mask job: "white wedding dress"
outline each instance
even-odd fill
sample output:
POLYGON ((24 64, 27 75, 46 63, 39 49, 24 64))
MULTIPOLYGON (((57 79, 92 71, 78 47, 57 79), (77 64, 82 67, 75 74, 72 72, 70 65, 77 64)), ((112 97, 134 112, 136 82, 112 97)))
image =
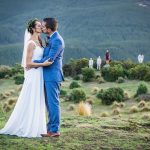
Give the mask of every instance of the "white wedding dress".
MULTIPOLYGON (((12 113, 8 121, 5 126, 1 131, 0 129, 0 134, 3 134, 16 135, 20 137, 29 137, 27 138, 34 137, 41 137, 41 134, 45 134, 47 133, 46 124, 45 103, 44 90, 43 71, 43 67, 36 68, 38 69, 33 68, 25 72, 25 78, 22 89, 16 104, 12 113)), ((28 43, 32 42, 35 44, 35 48, 33 52, 33 56, 32 60, 38 60, 42 58, 43 54, 43 48, 37 46, 35 42, 30 40, 28 43)))

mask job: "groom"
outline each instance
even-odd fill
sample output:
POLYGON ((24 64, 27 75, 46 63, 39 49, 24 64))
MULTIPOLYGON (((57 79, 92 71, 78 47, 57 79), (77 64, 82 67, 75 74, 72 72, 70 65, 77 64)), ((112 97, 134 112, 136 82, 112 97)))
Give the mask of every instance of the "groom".
POLYGON ((60 127, 60 104, 59 100, 60 88, 61 82, 65 80, 64 79, 62 69, 62 60, 64 49, 64 41, 62 37, 60 35, 57 30, 58 26, 58 23, 56 19, 54 18, 44 18, 42 23, 42 27, 43 33, 45 33, 47 36, 47 45, 44 49, 43 58, 44 59, 38 60, 33 61, 37 63, 42 63, 47 60, 51 61, 52 63, 50 66, 44 67, 43 68, 44 82, 45 88, 46 104, 48 112, 48 113, 47 134, 42 134, 42 136, 47 137, 51 137, 60 136, 60 131, 59 133, 60 127))

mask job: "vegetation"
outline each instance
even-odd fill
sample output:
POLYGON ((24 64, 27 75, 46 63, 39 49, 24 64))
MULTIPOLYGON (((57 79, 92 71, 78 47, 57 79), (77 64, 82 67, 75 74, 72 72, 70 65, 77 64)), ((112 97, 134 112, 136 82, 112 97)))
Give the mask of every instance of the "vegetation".
POLYGON ((120 102, 124 100, 124 93, 123 89, 119 88, 108 88, 107 90, 103 91, 102 90, 98 92, 100 93, 97 94, 97 97, 101 99, 103 104, 110 105, 115 101, 120 102))

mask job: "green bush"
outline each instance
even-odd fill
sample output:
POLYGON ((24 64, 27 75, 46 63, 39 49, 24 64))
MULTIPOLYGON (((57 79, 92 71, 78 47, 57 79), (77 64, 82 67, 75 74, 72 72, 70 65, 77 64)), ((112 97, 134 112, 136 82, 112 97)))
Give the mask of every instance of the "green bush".
POLYGON ((69 88, 71 89, 81 87, 78 83, 79 82, 74 81, 70 84, 69 88))
POLYGON ((79 74, 81 74, 82 70, 82 68, 84 68, 88 66, 88 59, 84 58, 75 60, 71 59, 69 63, 64 65, 63 68, 63 72, 65 76, 70 76, 74 77, 78 75, 79 74))
POLYGON ((128 70, 136 66, 137 64, 136 65, 133 61, 132 63, 132 59, 131 61, 130 59, 126 61, 122 61, 122 65, 124 69, 128 70))
POLYGON ((150 66, 149 66, 145 64, 140 64, 138 65, 133 68, 132 68, 128 71, 129 75, 129 79, 133 79, 146 80, 144 79, 148 80, 150 77, 148 75, 150 71, 148 70, 150 70, 150 66))
POLYGON ((150 70, 149 70, 144 77, 144 81, 150 81, 150 70))
POLYGON ((120 77, 124 77, 125 76, 125 72, 123 68, 120 64, 116 65, 115 65, 111 67, 106 68, 102 68, 102 75, 105 80, 108 81, 112 82, 117 80, 119 76, 120 77))
POLYGON ((77 75, 73 77, 73 80, 80 80, 80 77, 81 76, 77 75))
POLYGON ((22 66, 21 65, 21 64, 16 63, 14 67, 12 69, 12 74, 14 75, 19 74, 23 74, 24 72, 24 70, 22 66))
POLYGON ((145 94, 148 92, 148 89, 145 83, 140 83, 138 87, 137 91, 135 95, 136 98, 138 95, 145 94))
POLYGON ((24 80, 24 75, 22 74, 16 74, 18 75, 14 76, 15 84, 20 85, 18 84, 23 84, 24 80))
POLYGON ((95 72, 94 69, 90 68, 86 68, 88 67, 82 69, 83 80, 84 82, 88 82, 93 80, 95 76, 95 72))
POLYGON ((67 91, 62 89, 60 91, 60 97, 65 97, 67 95, 67 91))
POLYGON ((98 77, 96 80, 99 84, 104 83, 105 83, 105 79, 104 81, 103 77, 98 77))
POLYGON ((119 78, 115 81, 118 83, 124 83, 125 81, 126 80, 122 77, 117 77, 119 78))
POLYGON ((11 68, 7 66, 1 65, 0 66, 0 79, 11 76, 11 68))
POLYGON ((104 91, 99 91, 98 95, 97 93, 97 98, 100 98, 102 100, 102 104, 110 105, 115 101, 120 102, 124 100, 124 93, 123 89, 119 88, 110 88, 104 91))
POLYGON ((84 91, 80 89, 73 89, 69 97, 69 100, 74 101, 72 102, 79 103, 81 101, 85 101, 86 99, 86 95, 84 91))

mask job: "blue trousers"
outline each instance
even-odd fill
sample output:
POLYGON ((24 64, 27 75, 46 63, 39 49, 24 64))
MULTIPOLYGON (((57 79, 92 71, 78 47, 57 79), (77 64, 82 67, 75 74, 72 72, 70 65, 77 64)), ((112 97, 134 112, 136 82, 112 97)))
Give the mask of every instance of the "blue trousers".
POLYGON ((48 120, 47 127, 47 131, 50 132, 56 133, 59 132, 60 128, 60 103, 59 99, 60 91, 60 87, 61 83, 59 82, 46 81, 44 82, 45 84, 45 89, 46 105, 48 113, 48 120))

